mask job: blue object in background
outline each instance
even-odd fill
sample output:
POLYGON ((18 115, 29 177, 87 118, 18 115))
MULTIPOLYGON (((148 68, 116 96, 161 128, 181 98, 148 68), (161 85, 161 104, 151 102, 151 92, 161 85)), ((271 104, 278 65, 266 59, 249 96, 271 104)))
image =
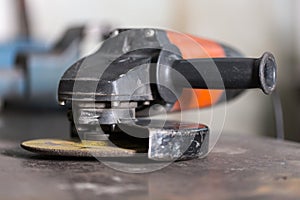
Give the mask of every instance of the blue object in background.
POLYGON ((69 28, 62 37, 55 44, 50 47, 38 42, 27 40, 20 40, 12 41, 2 45, 0 43, 0 101, 11 99, 15 100, 19 99, 23 102, 30 102, 37 106, 58 107, 56 100, 56 95, 59 81, 64 72, 75 62, 80 58, 80 45, 84 37, 84 26, 69 28))
POLYGON ((17 38, 19 39, 12 40, 8 42, 4 43, 0 43, 0 69, 7 68, 11 68, 15 65, 15 61, 16 57, 19 52, 41 52, 49 50, 50 47, 43 43, 36 41, 28 39, 17 38))
POLYGON ((64 36, 50 51, 46 52, 35 53, 31 53, 26 56, 26 62, 24 66, 26 70, 26 77, 28 78, 26 83, 27 91, 26 89, 27 94, 26 95, 30 101, 37 103, 42 100, 45 104, 53 105, 57 105, 57 94, 58 84, 61 77, 66 70, 80 58, 80 45, 83 38, 83 27, 69 29, 64 36))

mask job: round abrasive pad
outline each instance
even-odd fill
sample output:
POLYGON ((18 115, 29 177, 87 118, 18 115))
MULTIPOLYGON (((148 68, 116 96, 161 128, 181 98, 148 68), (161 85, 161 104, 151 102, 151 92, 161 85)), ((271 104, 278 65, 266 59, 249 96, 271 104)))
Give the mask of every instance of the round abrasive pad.
POLYGON ((83 157, 113 157, 125 157, 132 156, 136 154, 136 150, 128 149, 121 148, 113 146, 109 146, 109 143, 105 141, 78 141, 51 139, 39 139, 35 140, 32 140, 21 143, 21 147, 29 151, 41 154, 48 155, 60 156, 83 157))

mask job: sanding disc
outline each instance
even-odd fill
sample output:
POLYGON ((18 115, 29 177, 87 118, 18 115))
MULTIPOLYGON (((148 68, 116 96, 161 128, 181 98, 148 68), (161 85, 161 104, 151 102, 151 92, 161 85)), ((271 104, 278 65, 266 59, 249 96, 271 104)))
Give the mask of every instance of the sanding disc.
POLYGON ((133 156, 136 154, 136 150, 120 148, 113 146, 109 146, 109 143, 106 141, 84 141, 86 140, 78 141, 65 140, 51 139, 39 139, 35 140, 32 140, 21 143, 21 147, 29 151, 40 154, 58 156, 84 157, 124 157, 133 156))

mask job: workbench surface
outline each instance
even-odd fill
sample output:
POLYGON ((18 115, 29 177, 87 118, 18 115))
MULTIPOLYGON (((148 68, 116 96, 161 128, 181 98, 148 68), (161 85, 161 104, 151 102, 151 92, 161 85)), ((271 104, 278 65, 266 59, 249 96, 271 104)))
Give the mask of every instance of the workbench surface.
POLYGON ((20 199, 24 200, 31 199, 57 199, 61 200, 68 199, 151 199, 155 200, 166 199, 251 199, 300 199, 300 144, 286 142, 255 136, 236 135, 223 133, 214 149, 207 158, 173 163, 164 169, 152 173, 142 174, 129 174, 116 171, 109 168, 94 159, 77 160, 69 158, 67 159, 43 157, 22 150, 19 146, 19 142, 25 139, 30 139, 42 137, 68 137, 68 124, 65 114, 61 112, 36 111, 36 112, 22 111, 21 113, 4 111, 0 116, 0 152, 0 199, 20 199))

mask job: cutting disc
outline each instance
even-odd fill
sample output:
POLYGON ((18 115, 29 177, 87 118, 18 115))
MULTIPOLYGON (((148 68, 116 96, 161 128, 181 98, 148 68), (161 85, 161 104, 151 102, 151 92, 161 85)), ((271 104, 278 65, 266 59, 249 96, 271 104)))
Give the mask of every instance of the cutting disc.
POLYGON ((32 140, 21 143, 21 147, 29 151, 40 154, 58 156, 82 157, 124 157, 133 156, 136 154, 137 150, 128 149, 120 148, 114 146, 110 146, 108 142, 104 141, 84 141, 86 140, 78 141, 67 140, 49 139, 38 139, 36 140, 32 140))

